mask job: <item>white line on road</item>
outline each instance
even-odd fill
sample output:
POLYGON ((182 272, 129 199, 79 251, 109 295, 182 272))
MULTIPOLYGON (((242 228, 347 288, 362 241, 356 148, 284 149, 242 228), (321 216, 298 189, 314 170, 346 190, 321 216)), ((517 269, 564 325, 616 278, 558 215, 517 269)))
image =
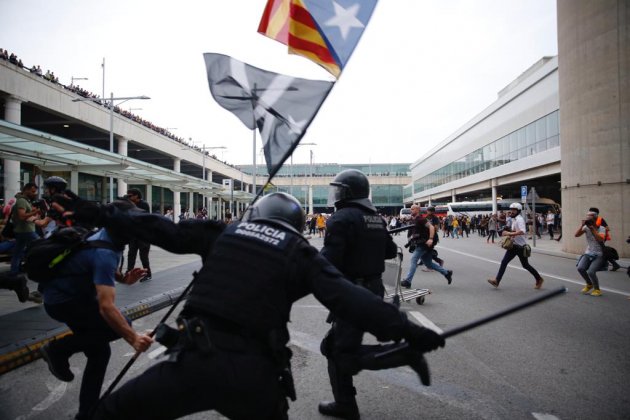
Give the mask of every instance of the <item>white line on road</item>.
POLYGON ((154 359, 156 358, 166 351, 168 349, 164 346, 161 346, 147 354, 149 359, 154 359))
MULTIPOLYGON (((500 265, 500 261, 497 261, 482 257, 472 254, 447 248, 440 246, 439 249, 448 251, 476 259, 499 265, 500 265)), ((584 282, 582 282, 558 276, 548 273, 543 272, 539 272, 543 278, 553 278, 580 286, 584 286, 584 282)), ((626 297, 630 297, 630 293, 624 292, 616 289, 600 287, 602 291, 609 292, 614 294, 618 294, 626 297)), ((509 267, 524 271, 526 270, 513 264, 509 264, 509 267)))
POLYGON ((532 413, 532 415, 535 419, 540 420, 560 420, 559 418, 555 416, 550 414, 540 413, 532 413))
POLYGON ((49 395, 43 400, 32 408, 32 411, 39 411, 39 412, 47 410, 51 406, 62 398, 66 391, 68 383, 64 382, 61 382, 51 390, 49 395))
POLYGON ((422 325, 426 328, 430 329, 438 333, 438 334, 442 334, 443 330, 438 327, 430 320, 425 316, 419 312, 415 311, 410 311, 409 313, 422 325))

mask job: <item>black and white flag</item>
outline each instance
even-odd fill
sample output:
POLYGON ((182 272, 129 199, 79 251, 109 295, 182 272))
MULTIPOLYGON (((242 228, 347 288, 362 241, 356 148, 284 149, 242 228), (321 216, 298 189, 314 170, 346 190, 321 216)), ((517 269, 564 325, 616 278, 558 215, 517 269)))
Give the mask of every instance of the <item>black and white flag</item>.
POLYGON ((234 114, 250 129, 258 128, 262 142, 270 180, 297 146, 335 82, 303 79, 263 70, 221 54, 205 53, 204 55, 211 94, 217 103, 234 114))

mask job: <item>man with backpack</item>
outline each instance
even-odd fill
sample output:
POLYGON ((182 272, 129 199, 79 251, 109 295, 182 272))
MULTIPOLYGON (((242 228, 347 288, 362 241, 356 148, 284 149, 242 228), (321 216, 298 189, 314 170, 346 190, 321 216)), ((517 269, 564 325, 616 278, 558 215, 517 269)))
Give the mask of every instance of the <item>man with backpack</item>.
POLYGON ((13 224, 13 231, 16 239, 11 262, 11 273, 17 275, 20 271, 20 264, 26 247, 34 240, 39 238, 36 232, 34 220, 41 214, 40 209, 33 209, 32 202, 37 196, 38 186, 33 183, 28 183, 23 186, 21 192, 16 195, 16 201, 11 212, 11 221, 13 224))
MULTIPOLYGON (((45 344, 40 351, 52 374, 61 381, 70 382, 75 378, 70 368, 69 359, 74 353, 83 352, 88 359, 83 375, 79 398, 79 411, 75 420, 89 419, 97 404, 111 352, 109 342, 122 337, 137 351, 146 351, 153 340, 147 335, 137 333, 115 305, 115 281, 129 285, 136 282, 146 274, 146 269, 135 268, 123 276, 118 270, 123 251, 130 238, 103 228, 87 237, 77 228, 62 228, 43 242, 37 243, 55 247, 54 241, 61 241, 63 237, 72 238, 68 233, 79 235, 78 243, 68 239, 70 254, 59 263, 49 279, 40 278, 40 288, 43 292, 45 311, 54 319, 67 325, 73 333, 45 344)), ((131 210, 136 207, 130 202, 121 200, 107 205, 125 211, 131 210)), ((30 267, 29 258, 33 258, 35 244, 27 255, 26 264, 27 273, 39 267, 30 267)), ((54 261, 59 261, 59 257, 52 256, 54 261)))

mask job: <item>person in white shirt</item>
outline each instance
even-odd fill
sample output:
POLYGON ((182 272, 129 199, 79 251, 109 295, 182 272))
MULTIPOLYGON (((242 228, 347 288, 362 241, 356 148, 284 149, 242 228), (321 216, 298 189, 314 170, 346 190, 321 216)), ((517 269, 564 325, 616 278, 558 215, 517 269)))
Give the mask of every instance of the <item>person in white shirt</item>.
POLYGON ((508 224, 510 228, 503 231, 502 236, 511 236, 513 240, 513 246, 509 249, 507 249, 502 260, 499 270, 495 278, 488 279, 488 283, 497 288, 510 261, 516 257, 518 257, 523 268, 530 272, 535 277, 535 289, 540 289, 544 281, 536 269, 529 264, 528 258, 524 253, 525 246, 527 243, 524 235, 526 234, 526 224, 521 214, 522 208, 521 204, 517 203, 510 204, 510 214, 511 218, 508 224))
POLYGON ((553 240, 554 238, 554 230, 555 216, 551 209, 547 213, 546 217, 546 221, 548 232, 550 236, 550 239, 553 240))
POLYGON ((596 223, 597 213, 590 210, 576 232, 574 237, 578 237, 585 235, 587 246, 585 251, 578 261, 577 270, 586 282, 585 287, 580 291, 584 294, 589 294, 592 296, 601 296, 601 293, 596 272, 601 269, 607 263, 603 253, 603 244, 605 239, 606 231, 602 225, 598 227, 596 223))

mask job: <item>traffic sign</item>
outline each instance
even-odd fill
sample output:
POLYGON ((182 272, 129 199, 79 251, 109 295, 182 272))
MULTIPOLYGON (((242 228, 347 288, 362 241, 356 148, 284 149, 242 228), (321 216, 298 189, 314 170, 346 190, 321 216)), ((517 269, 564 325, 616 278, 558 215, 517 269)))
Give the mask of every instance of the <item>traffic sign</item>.
POLYGON ((528 189, 526 185, 522 185, 524 186, 521 186, 521 200, 524 204, 526 202, 528 191, 528 189))

